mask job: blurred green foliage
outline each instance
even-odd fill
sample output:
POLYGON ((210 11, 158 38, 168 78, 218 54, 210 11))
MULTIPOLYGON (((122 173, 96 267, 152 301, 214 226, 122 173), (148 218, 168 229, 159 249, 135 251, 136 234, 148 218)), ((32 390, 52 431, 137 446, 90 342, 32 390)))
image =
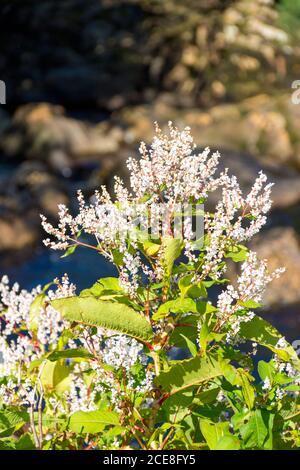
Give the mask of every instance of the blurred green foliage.
POLYGON ((279 24, 290 33, 293 37, 299 38, 300 32, 300 0, 281 0, 278 6, 279 16, 279 24))

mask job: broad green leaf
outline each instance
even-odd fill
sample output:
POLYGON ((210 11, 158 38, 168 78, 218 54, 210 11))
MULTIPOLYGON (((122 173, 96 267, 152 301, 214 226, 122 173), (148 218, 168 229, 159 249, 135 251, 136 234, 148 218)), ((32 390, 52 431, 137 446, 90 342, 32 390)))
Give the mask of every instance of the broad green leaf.
POLYGON ((188 338, 182 334, 181 335, 186 343, 187 347, 191 353, 194 358, 196 356, 198 352, 197 347, 194 342, 193 342, 188 338))
POLYGON ((124 292, 124 291, 120 285, 119 280, 118 278, 110 277, 106 277, 108 278, 103 278, 98 280, 97 282, 93 284, 93 286, 87 289, 85 289, 80 293, 80 297, 90 297, 88 296, 100 297, 104 295, 106 293, 116 293, 120 294, 124 292))
POLYGON ((204 391, 197 394, 197 401, 198 403, 198 399, 200 403, 205 404, 211 403, 215 401, 217 397, 220 390, 220 388, 218 387, 214 387, 204 391))
POLYGON ((29 433, 25 433, 17 440, 15 446, 17 451, 18 450, 34 450, 35 448, 35 446, 32 437, 29 433))
POLYGON ((237 437, 230 434, 226 434, 220 438, 216 444, 214 450, 239 450, 240 448, 240 442, 238 438, 237 437))
POLYGON ((240 330, 239 334, 244 338, 258 343, 266 347, 275 353, 283 360, 288 362, 292 361, 293 365, 300 371, 300 362, 296 352, 290 344, 286 343, 286 347, 282 349, 277 346, 278 341, 283 339, 283 336, 269 323, 267 321, 256 315, 251 320, 246 322, 242 322, 240 326, 240 330))
POLYGON ((0 438, 0 451, 16 450, 16 440, 12 438, 8 437, 6 438, 0 438))
POLYGON ((116 412, 100 410, 86 412, 82 411, 78 411, 72 414, 69 421, 68 428, 72 431, 78 433, 97 433, 103 431, 107 425, 111 425, 115 426, 119 425, 119 417, 116 412))
POLYGON ((189 388, 189 387, 198 385, 203 382, 208 381, 216 377, 226 374, 231 366, 221 359, 219 361, 212 357, 201 358, 197 356, 197 357, 190 359, 181 361, 172 366, 166 371, 162 371, 159 376, 155 379, 156 385, 161 386, 164 391, 169 393, 172 395, 182 390, 189 388))
POLYGON ((54 351, 47 356, 48 361, 56 361, 60 359, 77 358, 81 358, 88 359, 93 357, 93 355, 83 348, 80 348, 76 349, 68 349, 61 351, 54 351))
POLYGON ((237 245, 233 247, 231 251, 229 251, 225 254, 225 258, 230 258, 235 262, 241 262, 246 261, 248 254, 248 250, 245 246, 241 245, 237 245))
MULTIPOLYGON (((43 367, 40 378, 42 383, 45 388, 50 390, 59 389, 59 385, 61 385, 69 375, 72 370, 64 364, 63 361, 59 361, 51 362, 50 360, 46 360, 45 364, 40 367, 43 367)), ((62 391, 61 387, 59 391, 62 391)), ((67 383, 66 386, 67 389, 67 383)))
MULTIPOLYGON (((67 422, 65 418, 66 417, 59 417, 58 415, 54 416, 51 415, 46 413, 43 413, 42 421, 43 427, 44 428, 48 430, 58 430, 56 429, 65 430, 66 428, 67 422)), ((38 411, 34 412, 34 421, 37 426, 39 422, 39 416, 38 411)))
MULTIPOLYGON (((290 391, 295 392, 300 391, 300 386, 298 385, 289 385, 283 388, 287 391, 290 391)), ((300 412, 299 410, 299 414, 300 416, 300 412)))
POLYGON ((161 247, 161 245, 157 243, 155 243, 150 240, 145 240, 143 243, 143 249, 147 256, 152 257, 156 255, 160 249, 161 247))
POLYGON ((207 292, 205 286, 201 283, 192 283, 192 280, 194 276, 194 273, 188 275, 183 277, 179 280, 178 284, 182 297, 188 296, 192 298, 206 297, 207 296, 207 292))
POLYGON ((246 404, 250 411, 253 408, 255 399, 255 394, 254 389, 249 380, 246 373, 241 369, 238 369, 239 374, 241 381, 242 391, 244 398, 246 404))
POLYGON ((180 326, 176 326, 172 333, 170 337, 170 344, 174 345, 179 348, 185 348, 186 346, 185 340, 183 339, 182 334, 187 337, 194 342, 198 339, 198 332, 197 327, 198 323, 198 319, 196 315, 189 315, 178 321, 180 326))
POLYGON ((46 297, 45 293, 40 293, 34 300, 31 305, 30 307, 29 316, 29 328, 33 331, 37 331, 38 329, 39 324, 40 320, 40 313, 45 301, 45 297, 46 297))
POLYGON ((251 309, 256 309, 262 307, 262 304, 259 303, 253 300, 249 300, 245 301, 238 301, 238 304, 246 308, 251 309))
POLYGON ((206 351, 208 337, 210 332, 208 324, 208 320, 207 316, 205 316, 201 325, 199 337, 199 342, 201 350, 205 353, 206 351))
POLYGON ((213 313, 213 312, 217 311, 217 308, 213 306, 210 302, 202 301, 197 301, 196 303, 198 312, 204 315, 205 314, 213 313))
POLYGON ((159 414, 158 419, 163 422, 170 420, 173 422, 180 422, 186 415, 188 407, 192 404, 194 397, 193 390, 192 389, 188 390, 185 390, 176 394, 171 396, 165 400, 163 404, 159 410, 159 414))
POLYGON ((194 275, 195 274, 189 274, 189 275, 182 277, 179 279, 178 286, 182 296, 184 297, 191 286, 191 281, 194 275))
POLYGON ((173 300, 168 301, 161 305, 158 309, 153 315, 153 320, 157 321, 169 315, 170 312, 177 314, 182 313, 197 312, 197 305, 195 301, 189 298, 178 298, 173 300))
POLYGON ((266 362, 262 360, 258 362, 258 372, 261 379, 261 380, 265 381, 266 378, 268 378, 272 384, 273 381, 273 378, 276 372, 274 362, 272 361, 266 362))
POLYGON ((215 423, 209 420, 201 419, 200 422, 200 428, 204 438, 207 443, 210 450, 216 450, 219 441, 226 435, 230 436, 229 427, 229 422, 223 422, 215 423))
POLYGON ((167 270, 168 274, 171 274, 173 266, 175 261, 180 255, 183 247, 183 243, 181 239, 174 238, 170 236, 169 236, 162 238, 162 244, 164 255, 164 260, 167 270))
POLYGON ((168 301, 163 304, 158 308, 157 312, 154 313, 153 318, 156 321, 165 317, 171 312, 177 314, 194 313, 198 313, 202 314, 209 313, 216 311, 216 308, 208 302, 202 301, 196 301, 190 298, 176 298, 176 299, 168 301))
POLYGON ((257 409, 250 414, 250 417, 248 422, 240 427, 240 431, 243 438, 244 444, 246 448, 253 449, 262 449, 264 448, 270 450, 272 449, 272 432, 274 417, 275 416, 266 410, 257 409))
POLYGON ((17 430, 21 428, 29 419, 28 413, 14 410, 6 410, 0 410, 0 437, 8 437, 17 430))
POLYGON ((152 329, 150 325, 143 315, 124 304, 113 302, 99 300, 94 297, 68 297, 70 298, 58 299, 51 302, 52 305, 66 320, 109 329, 135 338, 142 341, 151 341, 153 337, 152 329))

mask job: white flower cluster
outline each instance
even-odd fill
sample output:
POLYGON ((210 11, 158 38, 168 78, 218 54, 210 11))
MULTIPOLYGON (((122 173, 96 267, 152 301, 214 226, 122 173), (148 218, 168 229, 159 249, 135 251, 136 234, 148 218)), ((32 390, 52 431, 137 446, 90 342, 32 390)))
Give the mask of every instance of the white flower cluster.
POLYGON ((267 178, 261 171, 248 195, 243 197, 241 189, 235 176, 229 176, 226 171, 220 178, 222 186, 222 197, 217 205, 214 215, 206 214, 205 219, 205 228, 209 240, 203 268, 203 276, 210 275, 216 278, 220 277, 224 271, 217 269, 224 256, 226 248, 230 242, 239 243, 250 240, 261 228, 266 222, 266 213, 270 210, 271 204, 270 198, 272 183, 265 185, 267 178))
POLYGON ((251 320, 255 316, 253 312, 249 311, 239 316, 235 314, 244 309, 242 303, 252 301, 259 304, 263 299, 263 294, 268 284, 274 279, 279 277, 285 268, 279 268, 272 273, 268 272, 267 264, 266 260, 259 260, 256 253, 250 251, 245 262, 241 265, 241 274, 238 276, 236 289, 231 284, 224 289, 218 297, 217 304, 218 310, 217 314, 220 320, 221 324, 227 324, 230 328, 227 338, 230 340, 238 334, 241 322, 251 320))
POLYGON ((29 364, 32 360, 36 358, 39 353, 39 347, 35 347, 28 332, 29 326, 29 318, 30 308, 33 301, 40 292, 40 287, 30 292, 23 290, 16 283, 10 288, 8 279, 5 275, 0 283, 0 306, 1 324, 0 347, 0 351, 2 358, 2 364, 0 364, 0 377, 18 374, 20 364, 24 363, 29 364))
MULTIPOLYGON (((34 325, 32 323, 32 307, 42 292, 40 287, 31 291, 21 290, 17 284, 10 288, 8 278, 4 277, 0 284, 0 313, 2 324, 2 329, 0 335, 0 351, 1 355, 0 378, 6 378, 5 382, 0 385, 0 401, 5 404, 36 405, 37 396, 34 385, 29 378, 24 379, 24 371, 28 369, 33 361, 40 358, 46 353, 56 348, 59 339, 63 331, 70 326, 48 302, 53 299, 69 297, 75 295, 76 287, 65 274, 61 280, 55 279, 54 284, 57 288, 46 291, 44 302, 35 312, 34 325)), ((112 401, 117 407, 122 397, 114 375, 103 368, 102 363, 117 369, 122 368, 126 378, 126 388, 136 392, 146 392, 152 389, 153 374, 147 367, 147 359, 143 352, 143 348, 137 341, 126 336, 116 334, 99 328, 96 335, 91 336, 89 327, 82 327, 77 339, 68 341, 67 347, 73 348, 84 347, 102 361, 83 362, 75 365, 71 374, 70 389, 65 395, 66 401, 66 407, 53 396, 48 404, 54 409, 70 413, 78 410, 89 411, 96 409, 95 399, 97 392, 109 391, 112 395, 112 401), (145 370, 143 379, 136 385, 131 369, 135 364, 142 364, 145 370), (92 384, 87 385, 83 378, 83 371, 92 369, 94 373, 92 384)))
POLYGON ((92 361, 92 363, 82 362, 75 367, 73 377, 74 386, 70 393, 67 394, 69 403, 72 403, 72 408, 91 410, 95 407, 94 401, 96 393, 111 392, 111 402, 118 408, 125 391, 135 393, 146 393, 152 390, 154 374, 147 366, 149 361, 143 352, 143 346, 134 339, 124 335, 118 335, 111 331, 105 330, 98 328, 96 333, 91 337, 89 330, 84 330, 82 335, 78 338, 82 346, 96 354, 100 360, 100 367, 98 361, 92 361), (81 372, 91 368, 94 372, 92 383, 88 387, 83 383, 79 386, 77 381, 81 381, 81 372), (122 370, 123 384, 123 391, 121 391, 120 386, 113 372, 102 367, 101 363, 111 367, 116 371, 122 370), (135 365, 142 365, 144 378, 136 382, 132 369, 135 365))
POLYGON ((139 162, 129 158, 128 165, 131 175, 130 179, 132 190, 138 198, 142 198, 146 194, 151 194, 158 200, 162 198, 173 203, 177 201, 184 202, 188 202, 192 197, 196 200, 206 198, 209 192, 217 188, 219 184, 219 180, 213 177, 217 169, 220 156, 218 152, 213 153, 209 158, 209 150, 207 147, 201 154, 194 154, 195 145, 188 126, 181 132, 169 122, 169 135, 164 135, 156 124, 156 133, 149 151, 144 143, 141 144, 140 149, 141 158, 139 162))
MULTIPOLYGON (((140 161, 130 159, 127 164, 131 174, 131 182, 132 194, 125 188, 123 182, 116 177, 114 188, 115 200, 114 202, 103 186, 101 192, 96 192, 93 198, 93 203, 87 205, 81 192, 78 192, 79 210, 77 216, 73 217, 64 205, 59 206, 59 223, 57 228, 53 227, 42 215, 42 224, 45 230, 53 239, 48 238, 43 242, 54 250, 65 250, 70 247, 87 243, 81 241, 80 237, 81 233, 94 237, 97 245, 91 246, 111 261, 114 261, 114 253, 116 249, 123 254, 123 261, 120 267, 120 279, 122 285, 133 297, 143 276, 153 279, 160 280, 162 273, 160 258, 162 251, 158 255, 157 263, 151 267, 144 263, 138 255, 133 255, 129 248, 128 239, 129 233, 131 248, 137 248, 136 232, 137 220, 140 227, 147 226, 149 216, 151 220, 151 227, 158 227, 165 232, 170 233, 169 219, 168 215, 173 213, 177 203, 183 204, 192 200, 196 202, 202 198, 206 198, 209 192, 217 188, 222 183, 222 178, 213 178, 218 166, 219 154, 215 152, 209 159, 209 148, 197 155, 193 154, 194 144, 188 127, 181 132, 169 123, 170 136, 164 135, 157 126, 156 134, 149 153, 143 143, 140 149, 141 157, 140 161), (159 205, 164 204, 163 211, 159 205)), ((184 238, 189 241, 191 234, 191 225, 186 220, 184 238)), ((188 241, 185 253, 194 260, 188 241)))
MULTIPOLYGON (((291 363, 284 362, 275 354, 272 362, 275 367, 274 372, 285 375, 285 379, 280 384, 280 381, 271 381, 268 375, 264 380, 262 384, 262 390, 267 393, 274 389, 275 393, 273 400, 274 401, 282 400, 283 397, 287 395, 297 398, 299 398, 300 394, 299 388, 300 386, 300 377, 299 370, 294 367, 291 363), (291 389, 284 389, 287 384, 291 389)), ((281 338, 277 344, 275 348, 285 349, 287 345, 285 338, 281 338)))
MULTIPOLYGON (((210 157, 208 148, 201 153, 195 153, 195 147, 189 127, 180 131, 169 122, 169 134, 165 136, 156 124, 156 133, 149 151, 143 142, 140 148, 140 160, 129 159, 128 166, 130 172, 131 194, 124 186, 122 181, 116 177, 114 190, 116 198, 114 202, 103 186, 101 193, 96 192, 91 204, 86 203, 81 192, 78 193, 79 209, 77 216, 73 217, 64 205, 59 205, 59 223, 56 229, 42 215, 42 224, 47 233, 53 237, 45 240, 46 245, 59 250, 87 243, 81 240, 80 235, 84 233, 95 238, 96 245, 91 246, 113 262, 116 248, 124 256, 119 266, 121 284, 133 298, 145 275, 150 280, 159 282, 163 274, 161 259, 163 255, 162 249, 150 265, 144 262, 138 253, 136 224, 138 219, 140 226, 146 225, 150 214, 152 228, 162 217, 159 204, 164 204, 163 230, 173 237, 171 222, 178 204, 198 204, 206 200, 210 192, 222 187, 222 197, 213 215, 208 213, 205 217, 206 243, 202 277, 219 278, 225 270, 219 269, 226 250, 230 244, 249 240, 266 223, 266 215, 271 205, 270 195, 272 184, 266 184, 266 176, 261 172, 248 195, 244 197, 235 176, 229 176, 227 170, 216 177, 220 155, 214 152, 210 157), (137 251, 132 255, 132 248, 137 251)), ((184 253, 192 263, 196 261, 199 245, 191 243, 192 221, 191 217, 185 220, 182 236, 184 243, 184 253)))
POLYGON ((34 312, 34 320, 32 316, 32 307, 36 299, 42 295, 41 287, 37 287, 30 292, 20 289, 19 284, 14 284, 10 289, 8 277, 4 276, 0 283, 0 311, 1 321, 0 346, 1 361, 0 366, 0 377, 8 378, 7 384, 0 387, 0 397, 6 403, 16 399, 22 404, 31 404, 34 399, 33 385, 28 380, 22 383, 22 374, 23 368, 28 368, 33 361, 41 357, 52 348, 55 348, 62 331, 67 327, 67 323, 62 321, 60 315, 46 302, 52 299, 67 297, 74 294, 75 286, 69 282, 69 278, 65 275, 60 282, 57 278, 54 282, 57 288, 49 291, 45 298, 45 308, 40 304, 34 312))

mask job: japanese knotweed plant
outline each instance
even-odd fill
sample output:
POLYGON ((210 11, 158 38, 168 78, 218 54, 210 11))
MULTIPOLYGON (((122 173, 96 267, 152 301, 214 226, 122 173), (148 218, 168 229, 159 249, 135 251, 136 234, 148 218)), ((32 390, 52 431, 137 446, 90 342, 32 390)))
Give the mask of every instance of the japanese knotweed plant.
POLYGON ((267 184, 265 175, 260 172, 249 194, 243 195, 236 178, 227 171, 218 173, 219 153, 210 154, 208 149, 196 155, 190 129, 180 131, 170 124, 167 136, 158 127, 150 149, 143 143, 140 148, 140 160, 128 160, 131 190, 127 190, 120 180, 116 179, 113 200, 104 187, 87 203, 79 191, 79 213, 73 217, 65 206, 59 206, 59 223, 56 229, 42 216, 42 224, 49 236, 45 244, 70 256, 81 245, 95 250, 95 264, 100 254, 115 265, 117 276, 99 279, 95 284, 79 293, 67 277, 29 292, 20 289, 18 285, 10 286, 7 278, 3 278, 0 287, 1 311, 0 447, 4 449, 214 449, 295 449, 300 445, 299 420, 300 363, 296 353, 281 334, 254 311, 260 307, 265 288, 282 270, 269 274, 265 260, 261 261, 244 244, 264 226, 270 206, 271 184, 267 184), (232 284, 226 277, 227 263, 237 263, 236 278, 232 284), (264 360, 255 361, 258 348, 264 360), (202 230, 195 230, 200 219, 202 230))

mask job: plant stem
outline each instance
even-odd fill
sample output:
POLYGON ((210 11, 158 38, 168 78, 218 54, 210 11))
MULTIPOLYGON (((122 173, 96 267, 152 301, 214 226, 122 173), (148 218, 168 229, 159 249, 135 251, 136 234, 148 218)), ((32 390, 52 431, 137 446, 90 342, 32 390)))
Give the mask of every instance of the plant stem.
POLYGON ((35 405, 31 404, 30 409, 30 424, 32 432, 34 438, 35 446, 38 450, 40 447, 39 439, 36 430, 34 420, 34 406, 35 405))
POLYGON ((152 356, 154 363, 155 374, 157 377, 160 373, 161 369, 160 358, 158 354, 154 351, 152 352, 152 356))
POLYGON ((160 451, 161 449, 162 451, 168 442, 170 438, 173 433, 174 428, 172 427, 174 426, 172 426, 169 431, 167 435, 164 439, 160 447, 160 451))

